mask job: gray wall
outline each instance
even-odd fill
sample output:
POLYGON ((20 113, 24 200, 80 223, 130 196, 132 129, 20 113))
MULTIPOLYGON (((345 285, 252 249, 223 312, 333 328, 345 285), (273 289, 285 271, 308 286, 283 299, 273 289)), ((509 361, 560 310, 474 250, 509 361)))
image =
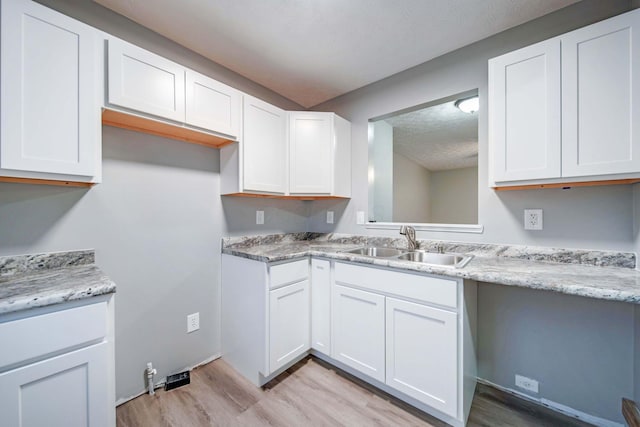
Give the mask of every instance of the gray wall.
POLYGON ((478 170, 476 166, 470 168, 466 168, 437 171, 431 173, 430 191, 431 205, 431 222, 436 223, 471 224, 476 224, 478 221, 478 189, 477 182, 478 170))
MULTIPOLYGON (((367 209, 367 119, 478 87, 481 103, 479 118, 479 165, 478 216, 485 229, 484 234, 464 234, 420 232, 418 238, 425 238, 548 246, 638 251, 640 244, 633 232, 633 199, 631 186, 594 187, 578 189, 495 192, 488 187, 487 62, 490 58, 598 21, 628 10, 632 4, 628 1, 610 1, 587 0, 438 58, 315 107, 315 110, 334 111, 352 122, 352 199, 346 205, 333 231, 346 233, 397 235, 397 231, 381 231, 355 225, 356 211, 367 209), (523 208, 543 208, 545 230, 536 232, 523 230, 523 208)), ((479 288, 480 335, 480 377, 506 387, 515 388, 513 374, 523 373, 541 381, 539 397, 550 399, 600 417, 621 422, 619 398, 634 392, 631 381, 634 375, 631 305, 614 304, 541 292, 537 294, 483 283, 479 288), (573 349, 574 337, 582 337, 588 345, 579 346, 585 351, 578 355, 573 349), (520 345, 536 346, 537 360, 524 353, 520 345), (621 352, 606 352, 598 347, 605 338, 609 347, 621 352), (582 387, 594 377, 602 381, 590 388, 582 387), (609 370, 608 366, 617 367, 612 377, 601 374, 609 370), (518 340, 502 339, 507 336, 518 340)), ((313 204, 309 224, 312 230, 328 231, 317 212, 327 208, 322 204, 313 204)))
MULTIPOLYGON (((103 127, 103 183, 89 190, 0 183, 0 255, 96 248, 97 263, 117 284, 115 312, 116 320, 116 376, 117 398, 123 398, 144 391, 143 373, 147 361, 153 361, 160 378, 206 359, 220 352, 219 324, 220 240, 222 236, 276 232, 306 231, 309 213, 307 202, 221 198, 219 188, 219 150, 108 127, 103 127), (186 335, 186 315, 199 311, 201 330, 186 335), (265 210, 265 225, 255 226, 256 209, 265 210)), ((130 21, 86 0, 48 0, 43 2, 92 25, 284 108, 301 109, 298 105, 130 21)))
POLYGON ((393 159, 393 220, 396 222, 405 222, 409 223, 424 222, 435 222, 430 220, 431 206, 431 194, 429 190, 431 179, 431 173, 427 169, 404 156, 398 153, 392 153, 393 159))

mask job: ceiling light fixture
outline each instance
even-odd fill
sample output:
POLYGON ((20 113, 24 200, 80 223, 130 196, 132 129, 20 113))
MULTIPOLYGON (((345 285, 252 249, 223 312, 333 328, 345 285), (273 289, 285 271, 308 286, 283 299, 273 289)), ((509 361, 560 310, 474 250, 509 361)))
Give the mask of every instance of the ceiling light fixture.
POLYGON ((454 105, 462 111, 466 113, 473 113, 479 110, 479 96, 473 96, 473 97, 462 99, 457 100, 454 105))

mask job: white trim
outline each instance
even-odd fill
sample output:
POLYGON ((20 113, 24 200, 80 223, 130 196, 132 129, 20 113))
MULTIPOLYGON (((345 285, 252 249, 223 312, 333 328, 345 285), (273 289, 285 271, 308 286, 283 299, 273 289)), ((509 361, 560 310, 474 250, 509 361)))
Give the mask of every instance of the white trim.
POLYGON ((552 410, 570 417, 575 418, 590 424, 600 427, 625 427, 624 424, 619 423, 591 415, 575 409, 544 398, 535 398, 516 390, 501 386, 484 379, 478 377, 477 381, 482 384, 489 386, 501 391, 552 410))
MULTIPOLYGON (((181 371, 187 370, 191 371, 191 370, 220 358, 221 358, 221 353, 217 353, 212 356, 196 364, 186 368, 181 371)), ((115 404, 116 407, 121 405, 142 395, 148 393, 146 388, 139 392, 128 397, 118 399, 115 404)), ((162 377, 154 386, 154 390, 163 386, 166 381, 166 377, 162 377)))
POLYGON ((406 224, 387 222, 367 222, 364 226, 368 229, 400 230, 399 229, 401 225, 408 225, 413 227, 418 231, 445 232, 468 233, 483 233, 484 227, 480 224, 449 224, 427 223, 416 223, 406 224))

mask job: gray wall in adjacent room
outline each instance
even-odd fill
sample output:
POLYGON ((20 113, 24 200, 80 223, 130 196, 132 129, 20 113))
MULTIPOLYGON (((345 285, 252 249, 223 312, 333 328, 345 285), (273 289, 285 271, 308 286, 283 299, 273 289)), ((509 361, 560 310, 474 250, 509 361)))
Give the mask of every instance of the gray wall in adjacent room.
MULTIPOLYGON (((116 323, 116 390, 118 400, 144 391, 143 373, 147 362, 152 360, 160 378, 212 357, 220 352, 219 324, 220 286, 220 238, 227 235, 304 231, 308 221, 308 202, 221 198, 219 187, 219 150, 103 126, 103 182, 88 190, 16 184, 0 184, 0 255, 5 255, 95 248, 97 263, 117 284, 115 311, 116 323), (186 335, 186 315, 200 312, 200 330, 186 335), (265 211, 265 225, 255 226, 255 212, 258 208, 265 211)), ((298 105, 90 1, 82 0, 47 0, 41 2, 64 13, 283 108, 302 109, 298 105)))
POLYGON ((477 167, 472 167, 431 172, 430 190, 431 208, 431 222, 436 223, 471 224, 476 224, 478 216, 478 194, 477 177, 478 171, 477 167))
POLYGON ((399 153, 396 152, 392 154, 393 158, 393 221, 411 223, 434 222, 430 219, 432 204, 431 200, 432 196, 430 191, 431 173, 428 169, 399 153))
MULTIPOLYGON (((367 120, 478 87, 481 103, 479 118, 479 164, 478 217, 485 230, 483 234, 418 232, 418 238, 628 251, 639 251, 640 242, 633 232, 633 190, 631 186, 617 186, 548 190, 495 192, 488 187, 488 122, 487 113, 488 59, 626 11, 631 7, 630 1, 613 1, 585 0, 562 10, 458 50, 315 107, 319 111, 333 111, 352 122, 352 199, 343 206, 334 228, 324 224, 322 212, 328 208, 323 203, 311 205, 309 226, 311 230, 347 233, 397 235, 397 231, 385 231, 356 225, 356 211, 367 211, 367 120), (524 208, 542 208, 544 212, 544 231, 523 231, 523 212, 524 208)), ((479 311, 480 377, 505 387, 515 388, 513 374, 517 372, 541 381, 539 396, 603 418, 622 422, 618 398, 634 392, 632 381, 634 374, 632 304, 618 304, 543 292, 538 293, 482 283, 479 287, 479 311), (523 351, 522 342, 539 356, 537 361, 523 351), (582 337, 584 344, 574 347, 575 337, 582 337), (599 347, 604 343, 620 352, 609 351, 599 347), (598 378, 599 382, 588 388, 591 378, 598 378), (608 371, 614 366, 611 377, 602 373, 608 371), (574 348, 584 349, 579 355, 574 348), (541 329, 548 330, 549 337, 541 329)))

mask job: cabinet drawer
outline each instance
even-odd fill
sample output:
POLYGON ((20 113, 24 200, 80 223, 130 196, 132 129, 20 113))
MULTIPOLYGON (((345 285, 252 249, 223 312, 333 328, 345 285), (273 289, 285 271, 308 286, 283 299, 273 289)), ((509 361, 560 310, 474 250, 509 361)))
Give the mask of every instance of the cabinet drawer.
POLYGON ((408 298, 454 308, 457 308, 457 280, 419 275, 341 263, 335 263, 335 283, 349 285, 380 292, 402 296, 408 298))
POLYGON ((288 263, 276 265, 270 267, 270 289, 272 289, 307 279, 309 274, 309 260, 305 258, 305 259, 288 263))
POLYGON ((0 352, 0 370, 8 366, 12 366, 53 353, 101 339, 107 335, 107 302, 102 302, 79 307, 2 323, 0 323, 0 341, 6 345, 5 351, 0 352))

